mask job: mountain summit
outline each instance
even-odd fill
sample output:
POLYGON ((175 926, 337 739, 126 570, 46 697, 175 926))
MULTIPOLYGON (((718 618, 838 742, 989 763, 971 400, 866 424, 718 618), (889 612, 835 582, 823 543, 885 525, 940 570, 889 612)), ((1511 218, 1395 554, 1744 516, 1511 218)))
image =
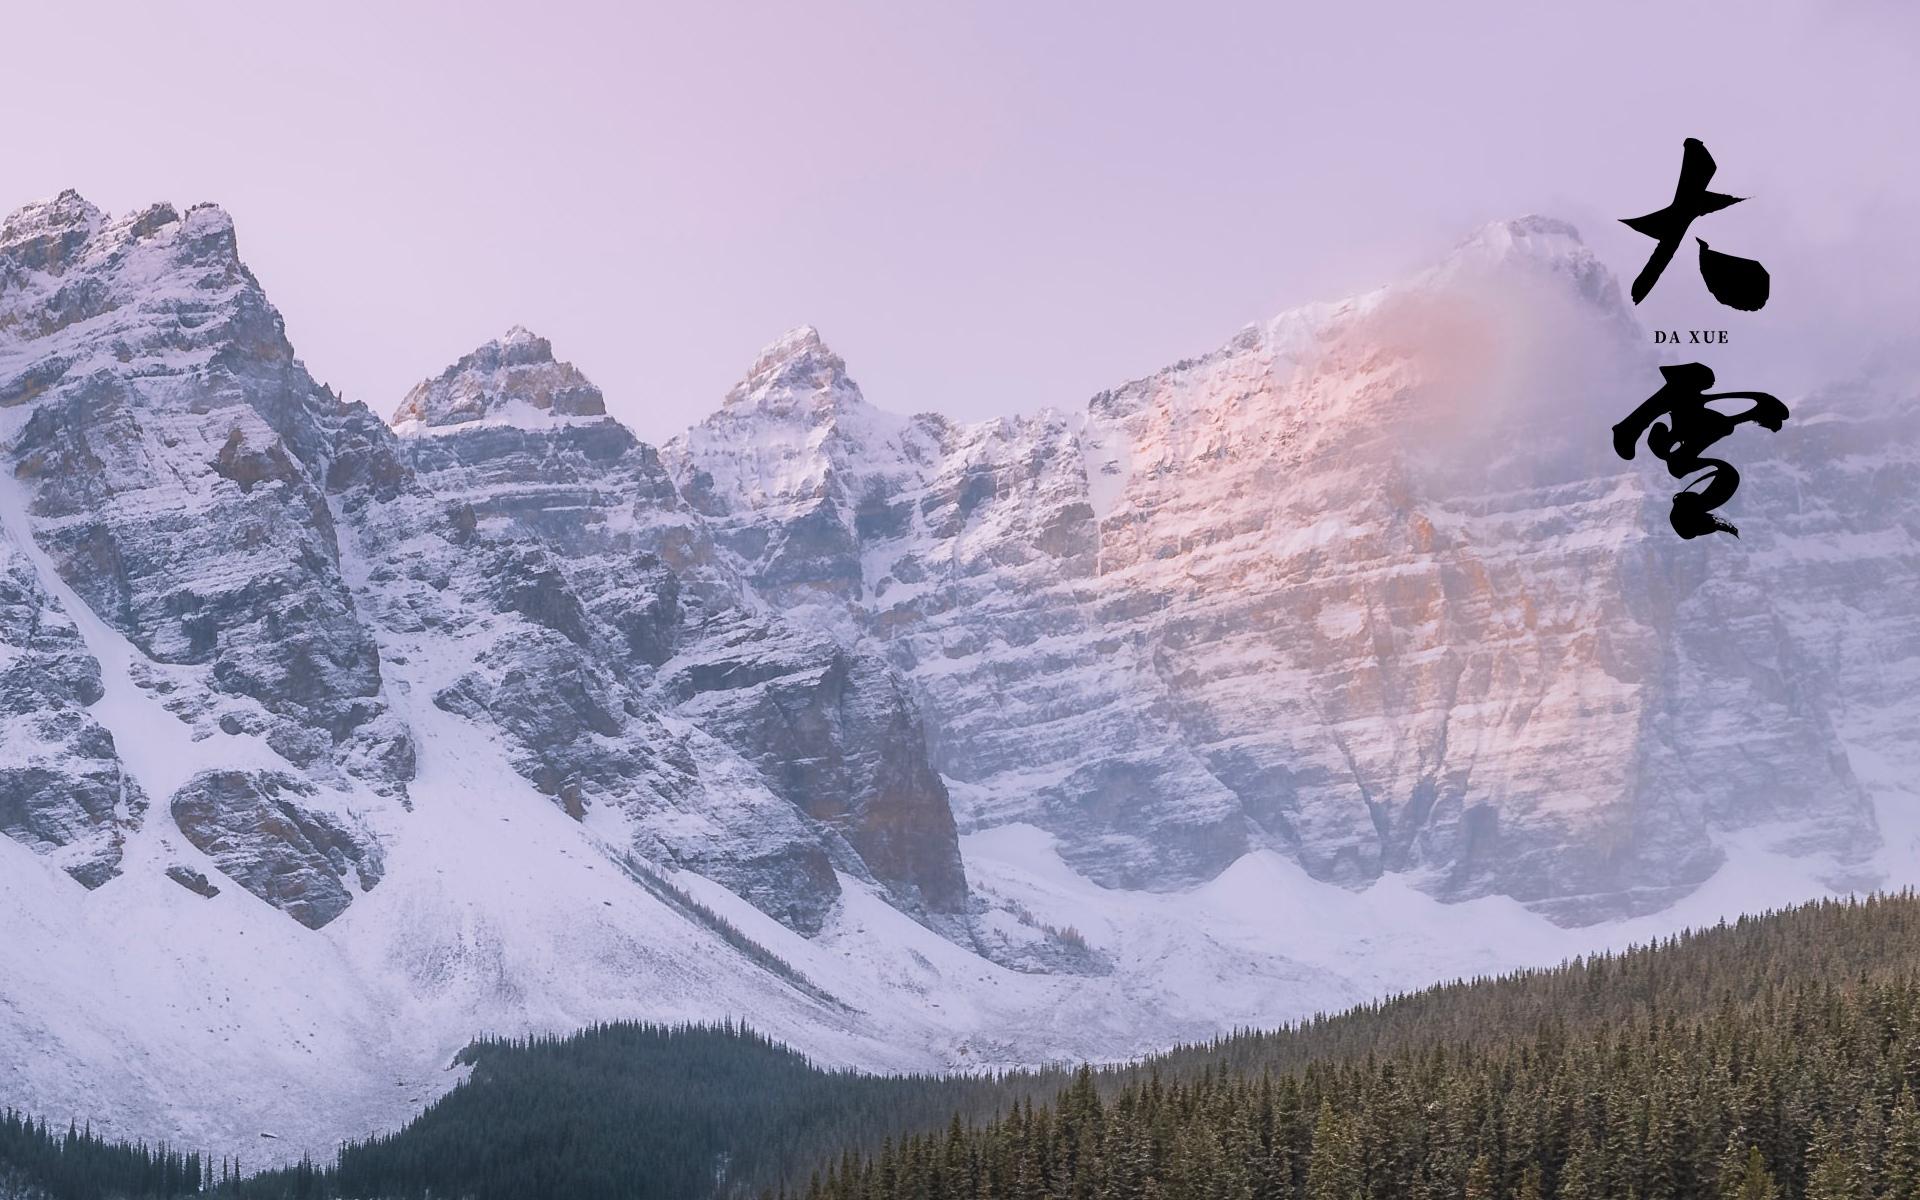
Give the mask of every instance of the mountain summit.
POLYGON ((842 403, 864 403, 858 388, 846 374, 846 362, 826 345, 817 329, 808 324, 789 331, 762 350, 744 378, 729 391, 722 401, 722 410, 733 411, 746 407, 781 413, 791 412, 801 407, 829 408, 842 403))
POLYGON ((514 424, 538 423, 556 418, 605 416, 603 394, 573 364, 555 360, 549 341, 517 325, 501 337, 479 347, 436 376, 413 387, 394 414, 391 422, 398 428, 418 427, 433 428, 486 420, 514 424))

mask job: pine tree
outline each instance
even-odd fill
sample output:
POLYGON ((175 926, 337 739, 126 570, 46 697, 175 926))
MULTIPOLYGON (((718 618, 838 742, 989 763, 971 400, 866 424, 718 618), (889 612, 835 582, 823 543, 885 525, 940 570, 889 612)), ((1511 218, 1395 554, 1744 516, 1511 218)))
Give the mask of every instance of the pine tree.
POLYGON ((1558 1194, 1558 1200, 1600 1200, 1604 1194, 1597 1172, 1592 1164, 1594 1155, 1583 1137, 1570 1153, 1560 1175, 1558 1194))
POLYGON ((1722 1176, 1719 1191, 1720 1200, 1779 1200, 1779 1191, 1758 1146, 1750 1146, 1739 1167, 1722 1176))
POLYGON ((1920 1195, 1920 1110, 1916 1106, 1911 1088, 1903 1080, 1899 1096, 1889 1121, 1882 1157, 1882 1194, 1895 1200, 1920 1195))
POLYGON ((1520 1183, 1514 1195, 1514 1200, 1543 1200, 1543 1181, 1541 1169, 1536 1165, 1529 1165, 1522 1174, 1520 1183))
POLYGON ((1495 1200, 1496 1194, 1493 1160, 1484 1153, 1476 1156, 1468 1173, 1465 1194, 1466 1200, 1495 1200))
POLYGON ((1306 1200, 1361 1200, 1363 1193, 1363 1177, 1358 1145, 1348 1117, 1335 1111, 1329 1101, 1323 1101, 1316 1116, 1306 1178, 1306 1200))
POLYGON ((1816 1126, 1812 1145, 1809 1152, 1810 1167, 1806 1191, 1806 1200, 1870 1200, 1870 1194, 1864 1187, 1851 1145, 1822 1122, 1816 1126))

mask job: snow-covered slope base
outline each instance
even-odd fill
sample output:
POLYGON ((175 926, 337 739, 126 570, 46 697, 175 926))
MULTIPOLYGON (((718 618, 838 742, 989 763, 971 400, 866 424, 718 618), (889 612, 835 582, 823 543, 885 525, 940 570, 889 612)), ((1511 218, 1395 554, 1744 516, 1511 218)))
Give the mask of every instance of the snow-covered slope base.
POLYGON ((392 821, 386 878, 337 921, 311 932, 234 887, 206 900, 162 875, 161 864, 199 859, 157 821, 130 840, 124 874, 89 894, 40 855, 0 838, 0 978, 6 981, 6 1019, 0 1022, 0 1099, 59 1121, 75 1118, 107 1132, 209 1147, 256 1164, 330 1151, 340 1138, 395 1127, 460 1078, 451 1057, 474 1034, 569 1030, 603 1019, 744 1020, 826 1062, 880 1070, 966 1069, 1131 1056, 1235 1027, 1266 1026, 1447 977, 1535 965, 1826 892, 1820 864, 1736 845, 1716 879, 1658 916, 1568 931, 1504 897, 1444 905, 1395 876, 1359 892, 1320 882, 1269 850, 1250 853, 1208 884, 1175 893, 1109 891, 1071 870, 1042 830, 1011 825, 965 839, 966 864, 975 887, 1017 903, 1037 921, 1075 928, 1113 961, 1102 977, 1024 974, 992 963, 902 915, 868 884, 844 877, 845 899, 829 929, 810 941, 704 878, 681 872, 672 882, 787 964, 790 977, 744 955, 686 906, 665 901, 608 865, 592 835, 516 780, 502 753, 443 715, 425 744, 412 819, 392 821))

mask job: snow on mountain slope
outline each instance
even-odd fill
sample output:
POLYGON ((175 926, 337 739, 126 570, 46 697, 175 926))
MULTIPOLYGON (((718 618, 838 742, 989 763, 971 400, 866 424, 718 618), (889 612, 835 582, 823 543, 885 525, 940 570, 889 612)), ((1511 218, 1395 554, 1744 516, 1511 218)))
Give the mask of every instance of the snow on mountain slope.
POLYGON ((382 711, 378 662, 334 567, 334 531, 313 474, 330 436, 321 419, 335 404, 295 362, 276 315, 238 257, 231 220, 210 205, 179 212, 164 204, 112 221, 72 193, 13 215, 1 229, 0 406, 12 410, 7 465, 26 489, 36 536, 89 607, 128 638, 167 678, 168 706, 203 735, 214 729, 257 733, 292 765, 332 780, 349 775, 391 792, 404 786, 411 749, 405 734, 382 711))
POLYGON ((513 780, 501 754, 445 716, 425 739, 413 814, 395 823, 386 879, 336 922, 311 932, 234 889, 206 901, 159 874, 162 861, 203 862, 150 826, 124 877, 89 895, 28 849, 0 839, 0 899, 10 916, 0 956, 10 1007, 0 1029, 0 1087, 9 1102, 118 1133, 191 1142, 261 1163, 328 1151, 338 1138, 393 1127, 459 1078, 449 1060, 472 1033, 565 1030, 602 1018, 743 1019, 825 1061, 881 1069, 965 1068, 1135 1054, 1237 1025, 1267 1025, 1445 976, 1551 962, 1576 949, 1618 944, 1820 890, 1803 861, 1756 853, 1722 878, 1750 885, 1726 895, 1710 886, 1667 914, 1570 933, 1502 898, 1446 906, 1393 879, 1359 893, 1319 882, 1271 852, 1257 853, 1195 892, 1114 893, 1073 872, 1032 827, 1008 826, 967 840, 977 884, 1018 901, 1039 918, 1079 927, 1117 960, 1109 977, 1026 975, 982 960, 899 913, 868 885, 849 877, 834 924, 809 941, 702 877, 680 873, 673 880, 846 1005, 820 1002, 733 952, 706 928, 609 869, 587 830, 513 780))
POLYGON ((401 410, 402 454, 415 472, 412 491, 388 497, 346 494, 349 522, 380 562, 365 593, 378 621, 408 639, 407 660, 443 653, 450 633, 479 670, 464 670, 441 685, 435 704, 505 729, 521 747, 516 766, 576 816, 605 803, 641 820, 641 852, 718 877, 797 929, 818 931, 838 895, 836 870, 874 879, 926 916, 964 913, 968 900, 946 794, 926 760, 918 719, 907 693, 877 659, 785 622, 743 586, 704 523, 679 496, 654 452, 613 419, 579 412, 564 426, 535 415, 554 377, 591 391, 575 368, 553 360, 547 342, 520 331, 461 360, 460 388, 489 398, 491 417, 451 424, 445 414, 470 411, 443 396, 442 380, 421 385, 401 410))
POLYGON ((29 556, 16 546, 5 522, 0 522, 0 831, 51 856, 78 882, 95 887, 118 873, 125 834, 145 816, 146 796, 128 775, 105 728, 86 708, 102 700, 100 669, 66 610, 48 595, 29 556))
POLYGON ((1421 278, 1249 327, 1219 350, 1097 396, 1083 410, 969 424, 878 410, 810 327, 770 345, 712 417, 657 452, 607 415, 597 387, 520 328, 414 388, 389 424, 313 383, 215 208, 153 208, 116 221, 70 193, 13 215, 0 237, 0 1063, 0 1101, 116 1133, 281 1159, 396 1123, 458 1078, 448 1060, 470 1037, 615 1019, 743 1019, 829 1063, 906 1070, 1129 1056, 1238 1025, 1268 1025, 1440 977, 1534 963, 1856 883, 1909 880, 1920 849, 1914 420, 1875 391, 1808 398, 1774 441, 1742 440, 1741 543, 1682 547, 1664 530, 1664 481, 1611 458, 1604 432, 1648 368, 1611 280, 1566 226, 1536 218, 1490 226, 1421 278))
POLYGON ((219 879, 218 868, 155 820, 130 842, 123 876, 79 902, 76 885, 12 842, 0 877, 10 925, 1 954, 8 993, 0 1082, 11 1104, 93 1119, 96 1129, 220 1145, 254 1160, 327 1150, 340 1136, 393 1126, 453 1081, 451 1054, 478 1030, 564 1029, 620 1013, 692 1020, 729 1011, 853 1061, 884 1064, 893 1052, 837 1005, 821 1001, 733 950, 696 916, 622 875, 588 832, 517 783, 499 750, 427 706, 408 713, 433 733, 410 813, 384 813, 387 872, 381 884, 325 929, 310 932, 235 888, 207 900, 167 879, 160 867, 182 860, 219 879), (261 1132, 279 1133, 281 1142, 264 1148, 261 1132))
MULTIPOLYGON (((755 444, 734 404, 662 452, 686 489, 712 489, 751 580, 787 589, 789 560, 842 583, 830 600, 783 592, 830 628, 852 619, 913 682, 965 830, 1026 821, 1050 831, 1075 868, 1114 887, 1178 889, 1213 877, 1252 850, 1273 849, 1324 880, 1358 886, 1398 872, 1445 899, 1508 894, 1568 923, 1653 911, 1677 901, 1722 866, 1721 835, 1764 824, 1806 851, 1840 856, 1835 881, 1863 879, 1878 842, 1873 802, 1851 764, 1831 641, 1888 640, 1878 719, 1920 710, 1908 589, 1881 604, 1886 620, 1857 625, 1852 588, 1914 576, 1913 492, 1887 493, 1903 459, 1834 474, 1825 538, 1847 548, 1791 581, 1777 576, 1770 539, 1797 521, 1794 498, 1772 486, 1738 498, 1767 534, 1682 546, 1664 529, 1662 481, 1613 456, 1606 430, 1658 376, 1613 280, 1567 225, 1531 217, 1487 226, 1428 273, 1348 302, 1309 306, 1245 330, 1221 349, 1095 397, 1085 410, 955 428, 933 417, 890 427, 925 430, 924 444, 897 437, 860 455, 830 432, 807 444, 806 505, 759 487, 731 447, 755 444)), ((779 372, 756 404, 787 445, 793 413, 863 411, 838 365, 832 372, 779 372)), ((1824 447, 1792 427, 1759 453, 1818 458, 1824 447)), ((808 357, 839 364, 807 337, 808 357)))

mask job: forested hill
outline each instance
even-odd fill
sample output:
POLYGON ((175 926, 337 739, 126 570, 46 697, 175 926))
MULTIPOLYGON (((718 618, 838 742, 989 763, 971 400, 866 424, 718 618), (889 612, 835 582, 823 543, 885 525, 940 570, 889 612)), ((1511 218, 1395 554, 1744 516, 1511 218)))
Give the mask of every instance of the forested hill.
POLYGON ((1012 1110, 980 1126, 913 1136, 872 1156, 842 1158, 800 1192, 809 1200, 1040 1200, 1046 1198, 1201 1200, 1659 1200, 1700 1197, 1758 1200, 1914 1200, 1920 1196, 1920 906, 1910 894, 1858 904, 1818 904, 1552 970, 1438 988, 1275 1034, 1249 1034, 1163 1056, 1145 1068, 1099 1076, 1086 1071, 1049 1104, 1012 1110))
POLYGON ((1775 997, 1782 988, 1797 984, 1824 984, 1845 990, 1865 982, 1907 981, 1920 974, 1920 896, 1911 891, 1859 900, 1821 901, 1682 934, 1618 953, 1594 955, 1550 968, 1442 984, 1269 1032, 1246 1032, 1203 1045, 1177 1048, 1138 1068, 1188 1072, 1210 1064, 1248 1072, 1293 1070, 1308 1063, 1438 1045, 1481 1046, 1503 1043, 1518 1034, 1558 1029, 1575 1033, 1647 1018, 1690 1018, 1775 997))
POLYGON ((1441 986, 1271 1033, 1246 1033, 1120 1068, 988 1078, 873 1077, 822 1070, 746 1030, 605 1026, 556 1040, 476 1043, 472 1077, 395 1135, 344 1148, 337 1162, 226 1182, 217 1168, 155 1165, 150 1150, 110 1146, 18 1121, 0 1124, 0 1173, 35 1181, 54 1200, 217 1192, 241 1198, 474 1196, 475 1200, 753 1196, 766 1189, 823 1200, 1030 1198, 1282 1200, 1717 1196, 1882 1200, 1920 1196, 1920 900, 1909 894, 1854 903, 1818 903, 1548 970, 1441 986))

